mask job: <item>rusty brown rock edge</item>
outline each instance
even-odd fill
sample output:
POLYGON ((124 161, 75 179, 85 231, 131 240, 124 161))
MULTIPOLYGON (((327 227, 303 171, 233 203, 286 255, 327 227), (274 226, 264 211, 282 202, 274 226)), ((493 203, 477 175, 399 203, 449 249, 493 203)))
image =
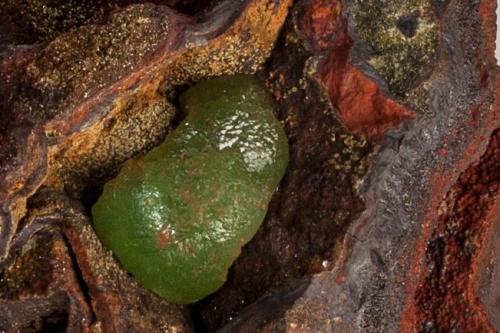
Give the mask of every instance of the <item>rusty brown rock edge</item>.
POLYGON ((74 331, 79 331, 85 322, 89 322, 92 317, 92 313, 88 304, 84 303, 85 299, 72 268, 72 259, 68 252, 67 246, 63 237, 53 230, 41 230, 28 241, 20 254, 16 265, 11 267, 4 272, 1 278, 2 285, 0 292, 2 299, 0 303, 0 327, 7 332, 14 331, 21 331, 26 332, 54 328, 62 322, 67 322, 67 329, 74 331))
MULTIPOLYGON (((418 285, 415 294, 415 321, 412 325, 422 332, 432 332, 435 328, 446 331, 454 330, 476 332, 496 332, 486 317, 486 312, 479 300, 479 295, 476 290, 475 283, 478 272, 481 268, 478 262, 483 252, 487 250, 485 236, 494 229, 491 224, 497 212, 500 201, 500 132, 498 128, 492 135, 489 145, 480 160, 462 173, 439 206, 437 220, 426 248, 424 264, 421 269, 418 285)), ((492 278, 483 281, 482 292, 493 296, 500 291, 492 278)), ((489 307, 492 313, 498 313, 499 308, 492 303, 489 307)), ((496 320, 494 315, 491 320, 496 320)))
MULTIPOLYGON (((442 9, 439 54, 438 62, 429 80, 428 113, 388 133, 395 140, 381 147, 373 162, 363 193, 367 208, 362 217, 352 224, 347 232, 341 257, 331 272, 324 272, 314 276, 304 293, 286 313, 271 321, 270 328, 274 322, 284 321, 290 332, 417 332, 421 330, 414 307, 420 274, 426 266, 425 249, 438 222, 439 204, 468 167, 478 162, 492 139, 492 134, 500 125, 500 110, 499 77, 494 56, 495 18, 493 1, 487 0, 474 3, 460 0, 448 1, 442 9)), ((482 304, 485 314, 494 311, 485 300, 482 304)), ((482 233, 492 234, 491 227, 485 222, 482 233)), ((485 327, 498 324, 482 322, 485 327)), ((482 250, 475 256, 480 259, 482 250)), ((466 327, 462 327, 463 332, 469 332, 466 327)), ((349 6, 349 1, 343 4, 349 6)))

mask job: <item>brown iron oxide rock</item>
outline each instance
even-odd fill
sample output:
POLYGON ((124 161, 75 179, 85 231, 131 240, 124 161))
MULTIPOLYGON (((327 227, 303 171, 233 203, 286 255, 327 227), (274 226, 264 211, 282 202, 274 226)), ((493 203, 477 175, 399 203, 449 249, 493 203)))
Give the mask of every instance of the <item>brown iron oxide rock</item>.
POLYGON ((500 332, 499 190, 500 176, 500 78, 494 57, 495 1, 434 0, 316 0, 158 1, 86 0, 72 7, 45 0, 29 0, 22 6, 15 0, 0 4, 0 199, 0 331, 145 332, 500 332), (157 145, 182 116, 176 111, 176 98, 184 86, 205 78, 234 73, 256 73, 276 100, 278 118, 284 126, 290 144, 290 165, 271 202, 265 221, 230 270, 226 283, 218 292, 188 307, 174 306, 138 286, 102 246, 91 228, 90 205, 95 201, 104 182, 114 176, 124 161, 157 145), (181 14, 166 5, 175 6, 188 14, 181 14))

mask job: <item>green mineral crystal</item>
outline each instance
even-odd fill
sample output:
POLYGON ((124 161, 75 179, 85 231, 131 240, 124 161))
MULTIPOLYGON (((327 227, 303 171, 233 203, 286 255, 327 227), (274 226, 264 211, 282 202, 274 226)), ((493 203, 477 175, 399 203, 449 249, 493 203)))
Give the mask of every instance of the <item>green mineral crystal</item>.
POLYGON ((128 161, 117 177, 106 184, 102 195, 93 208, 95 230, 105 246, 112 251, 126 270, 133 274, 139 283, 174 303, 188 303, 196 301, 217 290, 225 281, 228 269, 239 254, 242 246, 252 238, 265 217, 268 204, 285 171, 288 161, 288 144, 283 130, 273 114, 271 100, 261 85, 252 77, 240 75, 213 79, 197 84, 181 96, 181 106, 187 114, 185 119, 166 139, 162 144, 142 157, 128 161))

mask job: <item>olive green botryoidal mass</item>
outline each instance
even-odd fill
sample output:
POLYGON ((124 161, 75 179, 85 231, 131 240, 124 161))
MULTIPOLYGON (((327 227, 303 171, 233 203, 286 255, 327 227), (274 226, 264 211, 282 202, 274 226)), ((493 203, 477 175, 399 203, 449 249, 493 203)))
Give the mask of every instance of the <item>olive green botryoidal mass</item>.
POLYGON ((240 253, 241 247, 253 237, 265 217, 268 204, 284 173, 288 162, 288 146, 285 134, 272 112, 272 102, 263 87, 253 77, 240 75, 216 78, 197 84, 181 96, 181 106, 187 114, 186 118, 166 139, 162 144, 142 157, 127 161, 117 177, 105 184, 103 193, 93 208, 94 225, 96 232, 105 246, 112 251, 126 270, 133 274, 140 284, 174 303, 188 303, 196 301, 214 292, 224 283, 228 269, 240 253))

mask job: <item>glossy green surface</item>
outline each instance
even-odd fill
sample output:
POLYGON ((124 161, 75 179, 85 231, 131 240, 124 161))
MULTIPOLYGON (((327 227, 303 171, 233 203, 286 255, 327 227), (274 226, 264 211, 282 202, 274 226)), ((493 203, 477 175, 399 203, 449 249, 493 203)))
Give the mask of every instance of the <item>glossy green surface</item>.
POLYGON ((186 118, 159 146, 140 158, 128 161, 117 177, 106 184, 102 195, 93 208, 94 227, 103 244, 114 253, 126 270, 133 274, 140 284, 174 303, 188 303, 196 301, 215 291, 224 283, 228 269, 239 254, 242 246, 252 238, 265 217, 268 204, 285 171, 288 161, 288 146, 286 136, 273 114, 271 101, 259 83, 252 77, 240 75, 217 78, 197 84, 181 96, 181 106, 187 114, 186 118))

